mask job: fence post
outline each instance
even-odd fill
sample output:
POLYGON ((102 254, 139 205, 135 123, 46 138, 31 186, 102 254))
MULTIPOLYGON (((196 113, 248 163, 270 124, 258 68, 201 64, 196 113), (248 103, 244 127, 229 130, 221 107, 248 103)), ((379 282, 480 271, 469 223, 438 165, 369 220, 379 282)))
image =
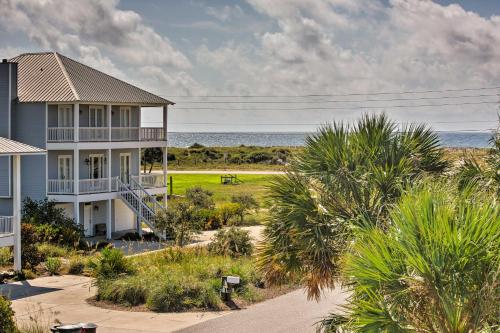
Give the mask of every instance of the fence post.
POLYGON ((171 175, 169 178, 169 188, 170 196, 174 195, 173 194, 173 178, 171 175))

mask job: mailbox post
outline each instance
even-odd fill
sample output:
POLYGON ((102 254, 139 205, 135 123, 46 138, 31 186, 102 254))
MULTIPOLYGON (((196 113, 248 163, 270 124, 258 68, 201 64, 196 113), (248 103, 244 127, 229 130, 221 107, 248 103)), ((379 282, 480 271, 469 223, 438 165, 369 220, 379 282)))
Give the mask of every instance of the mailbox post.
POLYGON ((240 277, 236 276, 223 276, 222 279, 222 285, 220 293, 221 293, 221 298, 225 301, 229 301, 231 298, 231 294, 233 290, 234 286, 238 285, 240 282, 240 277))

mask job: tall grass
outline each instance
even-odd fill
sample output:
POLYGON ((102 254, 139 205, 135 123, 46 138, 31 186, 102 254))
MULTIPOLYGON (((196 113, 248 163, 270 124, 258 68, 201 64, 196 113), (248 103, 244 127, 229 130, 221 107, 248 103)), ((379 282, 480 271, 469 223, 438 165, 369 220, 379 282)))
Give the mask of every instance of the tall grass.
POLYGON ((213 255, 203 248, 185 249, 174 249, 170 248, 161 252, 135 257, 129 262, 133 268, 133 272, 116 278, 102 277, 97 280, 98 291, 97 298, 101 300, 109 301, 126 306, 145 305, 150 309, 156 311, 180 311, 194 308, 203 309, 219 309, 222 305, 219 295, 219 290, 221 283, 221 277, 225 275, 239 275, 242 283, 235 290, 234 297, 247 301, 253 301, 259 298, 255 292, 256 286, 262 284, 261 276, 256 272, 255 266, 251 258, 241 258, 235 259, 228 257, 213 255))

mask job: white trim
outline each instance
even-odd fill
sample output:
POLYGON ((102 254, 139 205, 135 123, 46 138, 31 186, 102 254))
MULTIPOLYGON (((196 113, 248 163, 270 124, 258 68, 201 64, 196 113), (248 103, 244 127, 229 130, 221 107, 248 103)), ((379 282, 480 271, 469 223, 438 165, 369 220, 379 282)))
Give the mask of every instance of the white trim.
MULTIPOLYGON (((131 154, 130 152, 128 153, 120 153, 119 156, 119 178, 122 182, 124 181, 122 178, 122 157, 127 156, 128 156, 128 173, 127 177, 130 182, 131 174, 131 154)), ((140 168, 139 171, 140 173, 140 168)))
POLYGON ((105 122, 106 118, 105 110, 104 105, 99 105, 91 104, 93 105, 89 105, 88 112, 88 126, 91 127, 107 127, 105 122), (101 118, 102 126, 97 126, 97 110, 99 110, 103 113, 100 114, 102 115, 101 118), (96 112, 95 113, 96 118, 93 120, 95 120, 95 124, 91 124, 91 111, 92 107, 96 112))
POLYGON ((55 57, 63 74, 69 85, 75 98, 75 100, 80 100, 80 98, 76 91, 72 82, 70 79, 65 67, 59 58, 59 54, 56 52, 54 52, 55 57))
POLYGON ((69 159, 69 178, 63 180, 72 180, 74 179, 73 172, 73 156, 71 155, 58 155, 58 167, 57 165, 58 171, 58 179, 61 180, 60 170, 61 168, 60 161, 63 159, 69 159))
POLYGON ((114 141, 110 142, 104 141, 100 141, 92 142, 88 141, 84 142, 50 142, 46 145, 48 150, 68 150, 72 149, 89 150, 121 149, 148 148, 163 147, 167 145, 167 141, 114 141))
POLYGON ((90 154, 88 155, 89 161, 88 169, 89 173, 89 179, 96 179, 96 178, 91 177, 93 176, 92 159, 96 157, 100 159, 100 171, 101 177, 98 177, 97 179, 104 178, 104 154, 100 153, 95 153, 97 154, 90 154))
POLYGON ((120 106, 119 111, 119 122, 120 126, 118 127, 132 127, 132 110, 130 106, 120 106), (123 114, 128 115, 127 119, 127 124, 124 124, 123 114))

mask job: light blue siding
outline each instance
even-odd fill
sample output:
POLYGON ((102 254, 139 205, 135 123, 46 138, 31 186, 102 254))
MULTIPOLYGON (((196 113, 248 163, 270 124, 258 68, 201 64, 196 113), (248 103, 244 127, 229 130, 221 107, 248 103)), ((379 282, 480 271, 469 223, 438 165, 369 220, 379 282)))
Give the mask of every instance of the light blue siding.
MULTIPOLYGON (((17 103, 13 112, 13 124, 12 139, 44 149, 46 149, 46 108, 45 103, 17 103)), ((46 197, 46 155, 37 155, 35 156, 22 156, 21 161, 21 194, 23 199, 29 197, 35 200, 40 200, 46 197)))
POLYGON ((0 198, 0 216, 12 216, 13 214, 13 206, 12 199, 2 198, 0 198))

